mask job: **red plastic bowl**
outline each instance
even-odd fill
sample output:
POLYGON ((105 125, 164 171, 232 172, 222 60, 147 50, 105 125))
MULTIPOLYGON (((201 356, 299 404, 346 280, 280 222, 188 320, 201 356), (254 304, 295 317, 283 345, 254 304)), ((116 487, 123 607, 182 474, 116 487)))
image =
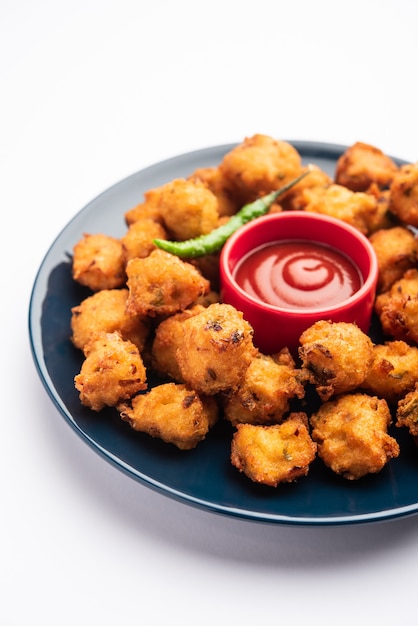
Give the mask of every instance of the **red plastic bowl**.
POLYGON ((222 301, 232 305, 243 313, 244 317, 254 328, 254 343, 263 353, 270 354, 275 353, 286 347, 296 354, 300 335, 316 321, 323 319, 339 322, 355 322, 364 333, 369 331, 375 296, 378 273, 377 259, 371 244, 365 236, 353 227, 340 220, 319 214, 299 211, 291 211, 272 214, 258 218, 242 227, 231 236, 224 246, 220 258, 220 284, 222 301), (363 283, 359 290, 339 304, 327 307, 293 309, 283 308, 262 302, 244 291, 237 283, 234 277, 235 268, 242 258, 257 247, 282 240, 299 240, 315 242, 334 248, 349 257, 360 271, 363 283))

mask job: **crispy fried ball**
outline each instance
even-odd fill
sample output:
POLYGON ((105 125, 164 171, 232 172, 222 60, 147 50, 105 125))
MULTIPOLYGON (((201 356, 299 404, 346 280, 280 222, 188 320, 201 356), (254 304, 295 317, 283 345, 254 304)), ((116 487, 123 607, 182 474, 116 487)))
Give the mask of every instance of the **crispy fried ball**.
POLYGON ((118 332, 111 333, 99 332, 84 346, 85 359, 82 364, 80 372, 74 379, 76 389, 79 393, 82 404, 98 412, 106 406, 116 406, 121 402, 127 400, 140 391, 146 389, 146 371, 137 346, 128 340, 123 340, 118 332))
POLYGON ((414 439, 416 444, 418 445, 418 384, 414 389, 409 392, 404 398, 399 401, 396 413, 396 420, 395 425, 399 428, 406 427, 410 434, 414 439))
POLYGON ((383 292, 388 291, 395 282, 400 279, 407 270, 417 265, 417 243, 414 234, 407 228, 400 226, 396 226, 391 228, 379 230, 370 235, 369 239, 377 256, 379 274, 377 288, 378 292, 383 292))
POLYGON ((387 429, 391 422, 391 413, 385 400, 360 393, 342 395, 321 405, 318 411, 311 416, 312 438, 318 445, 318 455, 326 465, 334 472, 349 480, 356 480, 368 474, 379 472, 389 460, 398 456, 400 451, 397 441, 387 433, 387 429))
POLYGON ((147 190, 144 195, 144 201, 129 209, 125 214, 125 220, 128 226, 139 220, 146 219, 150 219, 161 224, 164 222, 159 208, 158 203, 160 192, 159 188, 147 190))
POLYGON ((311 382, 315 387, 318 394, 324 402, 332 396, 354 390, 363 383, 368 373, 373 357, 373 344, 370 338, 353 323, 335 322, 320 320, 303 332, 300 338, 299 356, 311 382))
POLYGON ((231 464, 254 482, 277 488, 278 483, 292 482, 308 474, 310 464, 315 459, 317 446, 312 440, 309 433, 307 416, 303 413, 291 413, 284 423, 267 426, 248 424, 237 424, 237 429, 232 438, 231 451, 231 464))
POLYGON ((319 213, 339 219, 347 223, 356 228, 365 235, 369 233, 371 226, 378 210, 377 200, 373 195, 362 192, 354 192, 340 185, 332 184, 327 187, 313 187, 305 191, 305 195, 306 201, 305 210, 310 212, 319 213))
POLYGON ((209 292, 203 295, 198 297, 195 301, 194 306, 196 305, 200 305, 206 308, 211 304, 218 303, 220 302, 220 294, 218 291, 210 290, 209 292))
POLYGON ((374 182, 367 191, 367 193, 375 198, 376 202, 376 212, 367 215, 367 222, 369 235, 381 229, 388 229, 398 224, 397 220, 390 210, 390 190, 388 189, 381 190, 374 182))
POLYGON ((126 420, 134 430, 146 433, 151 436, 162 439, 164 442, 173 444, 182 450, 188 450, 196 447, 206 436, 209 430, 215 423, 218 417, 218 407, 215 399, 200 396, 193 390, 182 384, 167 383, 152 388, 148 393, 136 396, 132 399, 131 406, 124 404, 118 407, 122 419, 126 420))
POLYGON ((376 297, 375 304, 375 310, 380 320, 384 334, 400 340, 413 343, 418 343, 418 269, 410 269, 404 274, 402 278, 395 282, 388 291, 380 294, 376 297))
POLYGON ((200 257, 190 260, 190 263, 196 267, 205 278, 209 280, 211 287, 213 291, 220 291, 220 273, 219 269, 220 257, 220 252, 215 252, 215 253, 204 255, 200 257))
POLYGON ((357 192, 367 191, 371 184, 375 183, 382 189, 389 187, 394 175, 398 168, 394 161, 381 150, 374 146, 361 142, 356 142, 341 155, 337 162, 335 176, 335 182, 357 192))
POLYGON ((125 234, 121 239, 123 250, 123 257, 125 266, 130 259, 139 257, 143 258, 149 255, 156 248, 153 239, 167 239, 167 233, 163 226, 159 223, 150 218, 143 218, 131 224, 125 234))
POLYGON ((414 388, 416 382, 418 382, 418 347, 411 346, 403 341, 397 340, 387 342, 383 344, 376 344, 373 348, 373 360, 368 373, 362 385, 363 389, 370 393, 386 400, 389 404, 393 404, 397 402, 405 395, 414 388))
POLYGON ((418 227, 418 162, 413 164, 407 164, 400 167, 393 179, 390 189, 390 207, 392 212, 398 217, 400 221, 406 224, 418 227))
POLYGON ((253 329, 243 318, 242 314, 229 304, 214 303, 198 314, 190 317, 183 322, 183 340, 177 351, 177 359, 182 377, 191 387, 201 393, 212 395, 225 390, 237 388, 247 368, 257 352, 253 344, 253 329))
POLYGON ((138 315, 131 316, 126 313, 126 305, 128 297, 128 289, 101 290, 83 300, 80 304, 71 309, 71 319, 72 341, 75 346, 82 350, 93 334, 101 331, 110 332, 118 331, 124 339, 129 339, 142 351, 150 331, 149 321, 146 317, 138 315))
POLYGON ((168 376, 178 382, 184 382, 177 360, 177 350, 182 344, 184 335, 183 324, 186 319, 203 311, 204 307, 201 305, 196 305, 169 317, 160 322, 155 331, 155 334, 151 349, 152 367, 162 376, 168 376))
POLYGON ((126 279, 122 243, 117 238, 102 234, 85 234, 82 239, 77 242, 73 249, 72 275, 74 280, 83 285, 88 287, 93 291, 98 291, 102 289, 111 289, 121 287, 124 283, 126 279))
POLYGON ((259 354, 250 363, 237 389, 225 395, 223 402, 225 418, 235 425, 241 423, 261 424, 268 425, 282 421, 284 415, 289 409, 289 401, 296 397, 300 399, 304 397, 305 389, 298 376, 299 372, 296 368, 293 360, 281 364, 280 358, 259 354))
POLYGON ((155 249, 148 257, 131 259, 126 266, 129 295, 127 303, 127 312, 131 315, 143 315, 156 316, 157 314, 170 315, 185 309, 201 296, 209 292, 210 284, 193 265, 160 249, 155 249))
POLYGON ((325 189, 333 183, 332 178, 324 171, 317 166, 312 164, 302 168, 302 172, 308 171, 308 174, 286 192, 280 196, 277 202, 270 208, 269 213, 278 212, 278 207, 284 210, 304 210, 309 201, 309 191, 313 189, 325 189))
POLYGON ((246 139, 240 144, 235 147, 225 155, 219 167, 221 173, 233 190, 242 205, 270 192, 282 187, 301 174, 302 170, 301 157, 295 148, 288 142, 276 140, 269 136, 260 133, 246 139))
POLYGON ((234 195, 232 189, 228 186, 228 182, 219 167, 209 167, 196 169, 189 178, 190 180, 194 181, 198 180, 204 183, 212 192, 216 196, 218 203, 218 212, 220 217, 229 216, 233 215, 241 208, 237 199, 234 195))
POLYGON ((166 228, 175 240, 185 240, 208 233, 218 226, 219 222, 218 202, 214 193, 202 182, 198 180, 190 180, 179 178, 169 182, 161 187, 158 205, 166 228))

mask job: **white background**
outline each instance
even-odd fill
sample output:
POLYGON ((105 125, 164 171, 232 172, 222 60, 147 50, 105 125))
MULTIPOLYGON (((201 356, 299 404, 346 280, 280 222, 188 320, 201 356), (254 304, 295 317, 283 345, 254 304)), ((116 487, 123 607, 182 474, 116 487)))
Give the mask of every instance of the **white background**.
POLYGON ((85 0, 2 0, 0 4, 0 175, 2 299, 1 310, 1 372, 2 400, 0 471, 1 489, 0 622, 8 626, 95 624, 263 624, 418 624, 415 602, 418 565, 418 517, 377 524, 321 528, 262 525, 198 511, 147 489, 111 467, 82 442, 56 411, 37 376, 30 353, 27 326, 29 298, 36 271, 53 239, 80 208, 115 182, 152 163, 197 148, 238 141, 258 131, 280 138, 316 140, 347 145, 361 139, 410 162, 418 159, 418 35, 418 3, 414 0, 289 1, 85 0))

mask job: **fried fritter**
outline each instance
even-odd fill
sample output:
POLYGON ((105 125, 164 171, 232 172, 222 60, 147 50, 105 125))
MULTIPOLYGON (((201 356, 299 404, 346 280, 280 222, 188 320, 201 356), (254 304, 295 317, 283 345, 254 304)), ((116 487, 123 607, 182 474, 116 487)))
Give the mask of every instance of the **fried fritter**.
POLYGON ((229 304, 214 303, 196 315, 191 316, 183 322, 183 340, 177 351, 177 359, 182 377, 191 387, 201 393, 211 395, 230 389, 236 389, 252 359, 258 353, 253 344, 253 329, 243 318, 242 314, 229 304))
POLYGON ((398 224, 397 220, 390 210, 390 190, 388 189, 381 190, 374 182, 368 189, 367 193, 375 198, 376 202, 376 211, 373 213, 367 214, 367 223, 369 236, 375 232, 382 229, 388 229, 398 224))
POLYGON ((354 192, 341 185, 332 184, 327 187, 313 187, 305 191, 305 195, 306 201, 305 210, 330 216, 341 220, 356 228, 361 232, 366 235, 370 232, 371 226, 376 216, 378 209, 377 199, 372 195, 362 192, 354 192))
POLYGON ((411 269, 406 271, 402 278, 396 281, 388 291, 380 294, 376 297, 375 304, 375 311, 380 320, 384 334, 395 339, 403 340, 409 343, 418 343, 418 269, 411 269))
POLYGON ((210 283, 212 292, 213 291, 219 292, 220 288, 220 273, 219 268, 220 256, 220 252, 215 252, 215 253, 204 255, 188 261, 197 268, 200 272, 210 283))
POLYGON ((278 212, 278 208, 285 210, 304 210, 310 200, 309 191, 313 189, 317 189, 321 190, 326 188, 332 184, 332 178, 324 171, 317 166, 312 164, 307 167, 302 167, 302 172, 308 171, 309 173, 302 180, 297 183, 289 190, 278 198, 278 204, 274 204, 269 211, 271 213, 278 212))
POLYGON ((199 305, 204 307, 205 308, 212 304, 221 302, 220 301, 220 295, 218 291, 210 290, 209 292, 197 298, 193 306, 199 305))
POLYGON ((381 150, 374 146, 361 142, 356 142, 345 151, 339 158, 337 162, 335 176, 335 182, 357 192, 367 191, 371 184, 377 184, 381 189, 388 188, 398 168, 394 161, 381 150))
POLYGON ((379 271, 377 289, 379 293, 388 291, 394 283, 401 278, 407 270, 417 265, 417 243, 414 234, 407 228, 401 226, 397 226, 387 229, 381 229, 373 233, 369 238, 377 257, 379 271))
POLYGON ((218 204, 218 212, 220 217, 230 216, 236 213, 241 207, 233 193, 232 189, 228 187, 228 183, 219 167, 208 167, 195 170, 189 179, 193 181, 198 180, 206 184, 207 186, 217 198, 218 204))
POLYGON ((301 334, 299 353, 303 368, 307 371, 310 381, 315 387, 318 394, 324 402, 332 396, 354 390, 365 380, 373 359, 373 344, 370 338, 353 323, 335 322, 319 320, 301 334))
POLYGON ((158 206, 158 202, 160 194, 159 188, 146 191, 144 195, 144 201, 136 205, 125 213, 125 220, 128 226, 139 220, 146 219, 150 219, 163 225, 163 219, 158 206))
POLYGON ((404 398, 399 401, 396 413, 396 420, 395 425, 399 428, 406 427, 410 434, 414 439, 415 442, 418 446, 418 385, 416 385, 414 389, 409 392, 404 398))
POLYGON ((293 398, 303 398, 305 393, 304 387, 298 376, 300 371, 296 369, 293 359, 282 364, 279 358, 258 354, 250 363, 237 389, 224 396, 223 403, 225 416, 232 424, 245 423, 270 425, 282 421, 284 415, 289 409, 289 401, 293 398))
POLYGON ((312 438, 318 445, 318 455, 331 470, 349 480, 356 480, 370 473, 376 473, 382 470, 389 460, 398 456, 400 451, 397 441, 388 434, 387 430, 392 420, 389 408, 385 400, 360 393, 342 395, 321 405, 318 411, 311 416, 312 438))
POLYGON ((88 287, 93 291, 98 291, 102 289, 111 289, 121 287, 125 282, 126 278, 122 244, 119 239, 103 234, 85 234, 75 245, 73 249, 72 274, 74 280, 83 285, 88 287))
POLYGON ((160 322, 155 331, 155 334, 151 349, 151 356, 153 369, 163 376, 168 376, 178 382, 184 382, 177 360, 177 349, 181 346, 184 336, 183 324, 186 319, 203 311, 204 307, 201 305, 196 305, 169 317, 160 322))
POLYGON ((193 265, 160 249, 155 249, 148 257, 131 259, 126 266, 128 292, 127 311, 130 315, 143 315, 156 316, 157 314, 170 315, 185 309, 201 296, 209 292, 210 284, 193 265))
POLYGON ((219 222, 218 202, 214 193, 202 182, 198 180, 190 180, 178 178, 160 187, 160 195, 158 201, 158 206, 166 228, 174 239, 182 241, 208 233, 218 226, 219 222))
POLYGON ((125 266, 130 259, 139 257, 144 258, 157 248, 153 241, 155 239, 167 239, 167 232, 161 224, 149 218, 142 218, 131 224, 123 237, 121 237, 121 241, 123 248, 123 255, 125 266))
POLYGON ((146 370, 137 346, 128 340, 123 340, 118 332, 111 333, 99 332, 84 346, 85 359, 82 364, 80 372, 74 379, 75 386, 79 393, 82 404, 95 411, 100 411, 106 406, 116 406, 121 402, 127 400, 147 387, 146 380, 146 370))
POLYGON ((132 400, 131 405, 121 404, 118 408, 122 419, 128 422, 133 429, 161 439, 165 442, 173 444, 182 450, 189 450, 196 447, 206 436, 210 428, 216 423, 218 416, 218 407, 215 399, 201 396, 183 384, 167 383, 152 388, 148 393, 135 396, 132 400))
POLYGON ((291 413, 284 423, 267 426, 248 424, 237 424, 237 429, 233 436, 231 447, 231 464, 254 482, 277 488, 278 483, 292 482, 308 474, 310 465, 315 458, 317 448, 309 433, 307 417, 305 413, 291 413))
POLYGON ((391 210, 399 219, 403 223, 411 226, 418 227, 418 161, 417 163, 402 165, 394 177, 390 189, 390 206, 391 210))
POLYGON ((276 140, 269 136, 260 133, 246 139, 240 144, 235 147, 225 155, 219 167, 221 173, 242 205, 282 187, 302 173, 301 157, 295 148, 288 142, 276 140))
POLYGON ((397 402, 410 391, 415 387, 415 383, 418 382, 418 347, 411 346, 403 341, 398 340, 396 341, 390 341, 383 344, 376 344, 373 348, 373 360, 368 373, 362 385, 363 389, 372 394, 385 399, 391 406, 397 402))
POLYGON ((110 332, 118 331, 124 339, 129 339, 142 351, 149 333, 150 327, 148 318, 140 315, 131 316, 126 313, 126 305, 128 297, 128 289, 101 290, 83 300, 80 304, 72 308, 71 324, 72 334, 71 338, 74 345, 81 350, 94 334, 101 331, 110 332))

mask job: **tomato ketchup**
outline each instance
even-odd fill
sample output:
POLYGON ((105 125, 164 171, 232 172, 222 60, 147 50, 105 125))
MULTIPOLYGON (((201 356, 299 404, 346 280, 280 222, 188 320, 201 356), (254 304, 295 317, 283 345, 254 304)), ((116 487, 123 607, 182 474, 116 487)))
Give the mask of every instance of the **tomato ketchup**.
POLYGON ((307 309, 328 307, 338 305, 358 291, 363 283, 361 273, 355 264, 345 255, 333 248, 316 242, 290 240, 267 244, 253 250, 242 259, 235 269, 234 276, 237 283, 247 294, 267 304, 288 309, 307 309))

